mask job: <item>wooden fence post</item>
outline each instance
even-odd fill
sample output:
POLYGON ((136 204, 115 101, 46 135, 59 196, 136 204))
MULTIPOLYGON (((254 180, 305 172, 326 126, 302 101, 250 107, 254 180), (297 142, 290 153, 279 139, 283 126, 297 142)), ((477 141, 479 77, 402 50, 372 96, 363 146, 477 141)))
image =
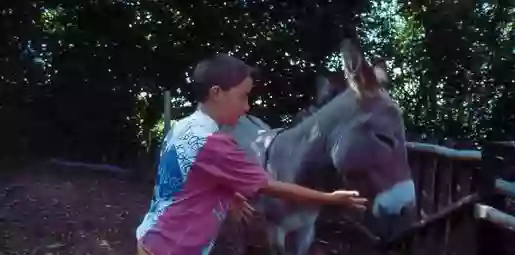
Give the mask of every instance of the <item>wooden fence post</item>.
MULTIPOLYGON (((509 171, 515 164, 515 143, 511 142, 493 142, 485 145, 482 152, 483 157, 478 186, 478 190, 483 198, 483 204, 490 206, 503 212, 507 210, 506 203, 506 194, 499 192, 497 183, 508 177, 509 171)), ((510 254, 507 248, 512 245, 507 238, 507 234, 505 230, 487 221, 480 221, 478 224, 478 233, 482 233, 478 237, 478 255, 496 254, 500 255, 505 254, 510 254)))
POLYGON ((165 92, 164 90, 164 124, 163 137, 166 137, 167 134, 170 129, 171 113, 171 95, 170 90, 166 90, 165 92))

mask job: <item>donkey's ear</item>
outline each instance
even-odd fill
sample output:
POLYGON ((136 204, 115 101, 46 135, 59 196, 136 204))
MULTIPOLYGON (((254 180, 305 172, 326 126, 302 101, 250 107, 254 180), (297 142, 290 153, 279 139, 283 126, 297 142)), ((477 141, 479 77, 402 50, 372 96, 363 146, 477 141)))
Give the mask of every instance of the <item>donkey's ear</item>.
POLYGON ((363 61, 363 58, 358 47, 357 47, 355 42, 351 39, 344 39, 341 44, 340 49, 342 55, 342 59, 344 67, 344 69, 348 77, 352 76, 355 71, 359 68, 363 61))
POLYGON ((341 45, 341 50, 344 70, 349 86, 360 95, 364 92, 369 90, 373 88, 370 83, 366 81, 367 76, 374 76, 373 71, 365 60, 362 54, 355 41, 351 39, 345 39, 341 45))
POLYGON ((385 60, 381 58, 378 58, 373 61, 373 66, 374 74, 379 84, 383 87, 389 86, 388 85, 390 81, 390 78, 387 72, 387 69, 385 60))
POLYGON ((330 83, 328 79, 326 77, 322 76, 317 76, 316 81, 316 101, 317 103, 321 103, 324 99, 325 98, 329 95, 330 91, 330 83))
POLYGON ((346 38, 342 43, 341 49, 344 63, 344 69, 350 86, 358 92, 373 92, 382 87, 383 81, 387 80, 386 70, 379 67, 376 70, 375 66, 372 66, 365 60, 358 43, 346 38))

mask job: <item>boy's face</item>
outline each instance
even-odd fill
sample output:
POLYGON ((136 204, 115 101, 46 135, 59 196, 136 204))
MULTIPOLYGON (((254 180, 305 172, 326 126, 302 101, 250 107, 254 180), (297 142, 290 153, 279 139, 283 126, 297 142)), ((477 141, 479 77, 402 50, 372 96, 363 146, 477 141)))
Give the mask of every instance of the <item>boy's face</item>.
POLYGON ((250 107, 248 102, 250 93, 253 86, 253 82, 251 77, 248 77, 239 84, 226 91, 217 86, 212 87, 210 93, 210 98, 212 101, 216 112, 217 118, 218 123, 224 125, 233 125, 237 122, 240 117, 244 115, 248 112, 250 107))

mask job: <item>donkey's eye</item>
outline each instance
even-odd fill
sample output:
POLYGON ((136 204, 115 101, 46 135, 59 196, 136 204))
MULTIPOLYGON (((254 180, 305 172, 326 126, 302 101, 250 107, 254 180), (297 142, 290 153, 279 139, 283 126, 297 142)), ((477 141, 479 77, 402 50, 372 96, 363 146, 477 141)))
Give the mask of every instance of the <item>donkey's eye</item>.
POLYGON ((387 136, 382 134, 378 134, 376 133, 375 135, 378 140, 383 143, 387 145, 391 148, 393 148, 395 147, 395 143, 393 139, 387 136))

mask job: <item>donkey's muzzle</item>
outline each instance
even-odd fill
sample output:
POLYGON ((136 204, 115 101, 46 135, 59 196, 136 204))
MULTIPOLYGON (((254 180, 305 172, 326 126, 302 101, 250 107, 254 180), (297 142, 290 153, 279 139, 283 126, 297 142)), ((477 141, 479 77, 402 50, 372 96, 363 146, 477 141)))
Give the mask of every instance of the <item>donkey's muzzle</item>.
POLYGON ((372 212, 375 218, 381 218, 393 216, 400 216, 403 210, 408 210, 415 207, 416 200, 415 199, 415 190, 414 183, 412 179, 407 179, 409 180, 402 181, 394 185, 389 189, 382 192, 378 194, 374 200, 372 207, 372 212))
POLYGON ((368 219, 366 223, 367 228, 379 239, 380 243, 386 244, 392 242, 392 239, 396 239, 397 237, 402 235, 406 230, 410 228, 416 220, 416 207, 404 207, 399 215, 385 215, 381 218, 377 218, 371 215, 368 219))

